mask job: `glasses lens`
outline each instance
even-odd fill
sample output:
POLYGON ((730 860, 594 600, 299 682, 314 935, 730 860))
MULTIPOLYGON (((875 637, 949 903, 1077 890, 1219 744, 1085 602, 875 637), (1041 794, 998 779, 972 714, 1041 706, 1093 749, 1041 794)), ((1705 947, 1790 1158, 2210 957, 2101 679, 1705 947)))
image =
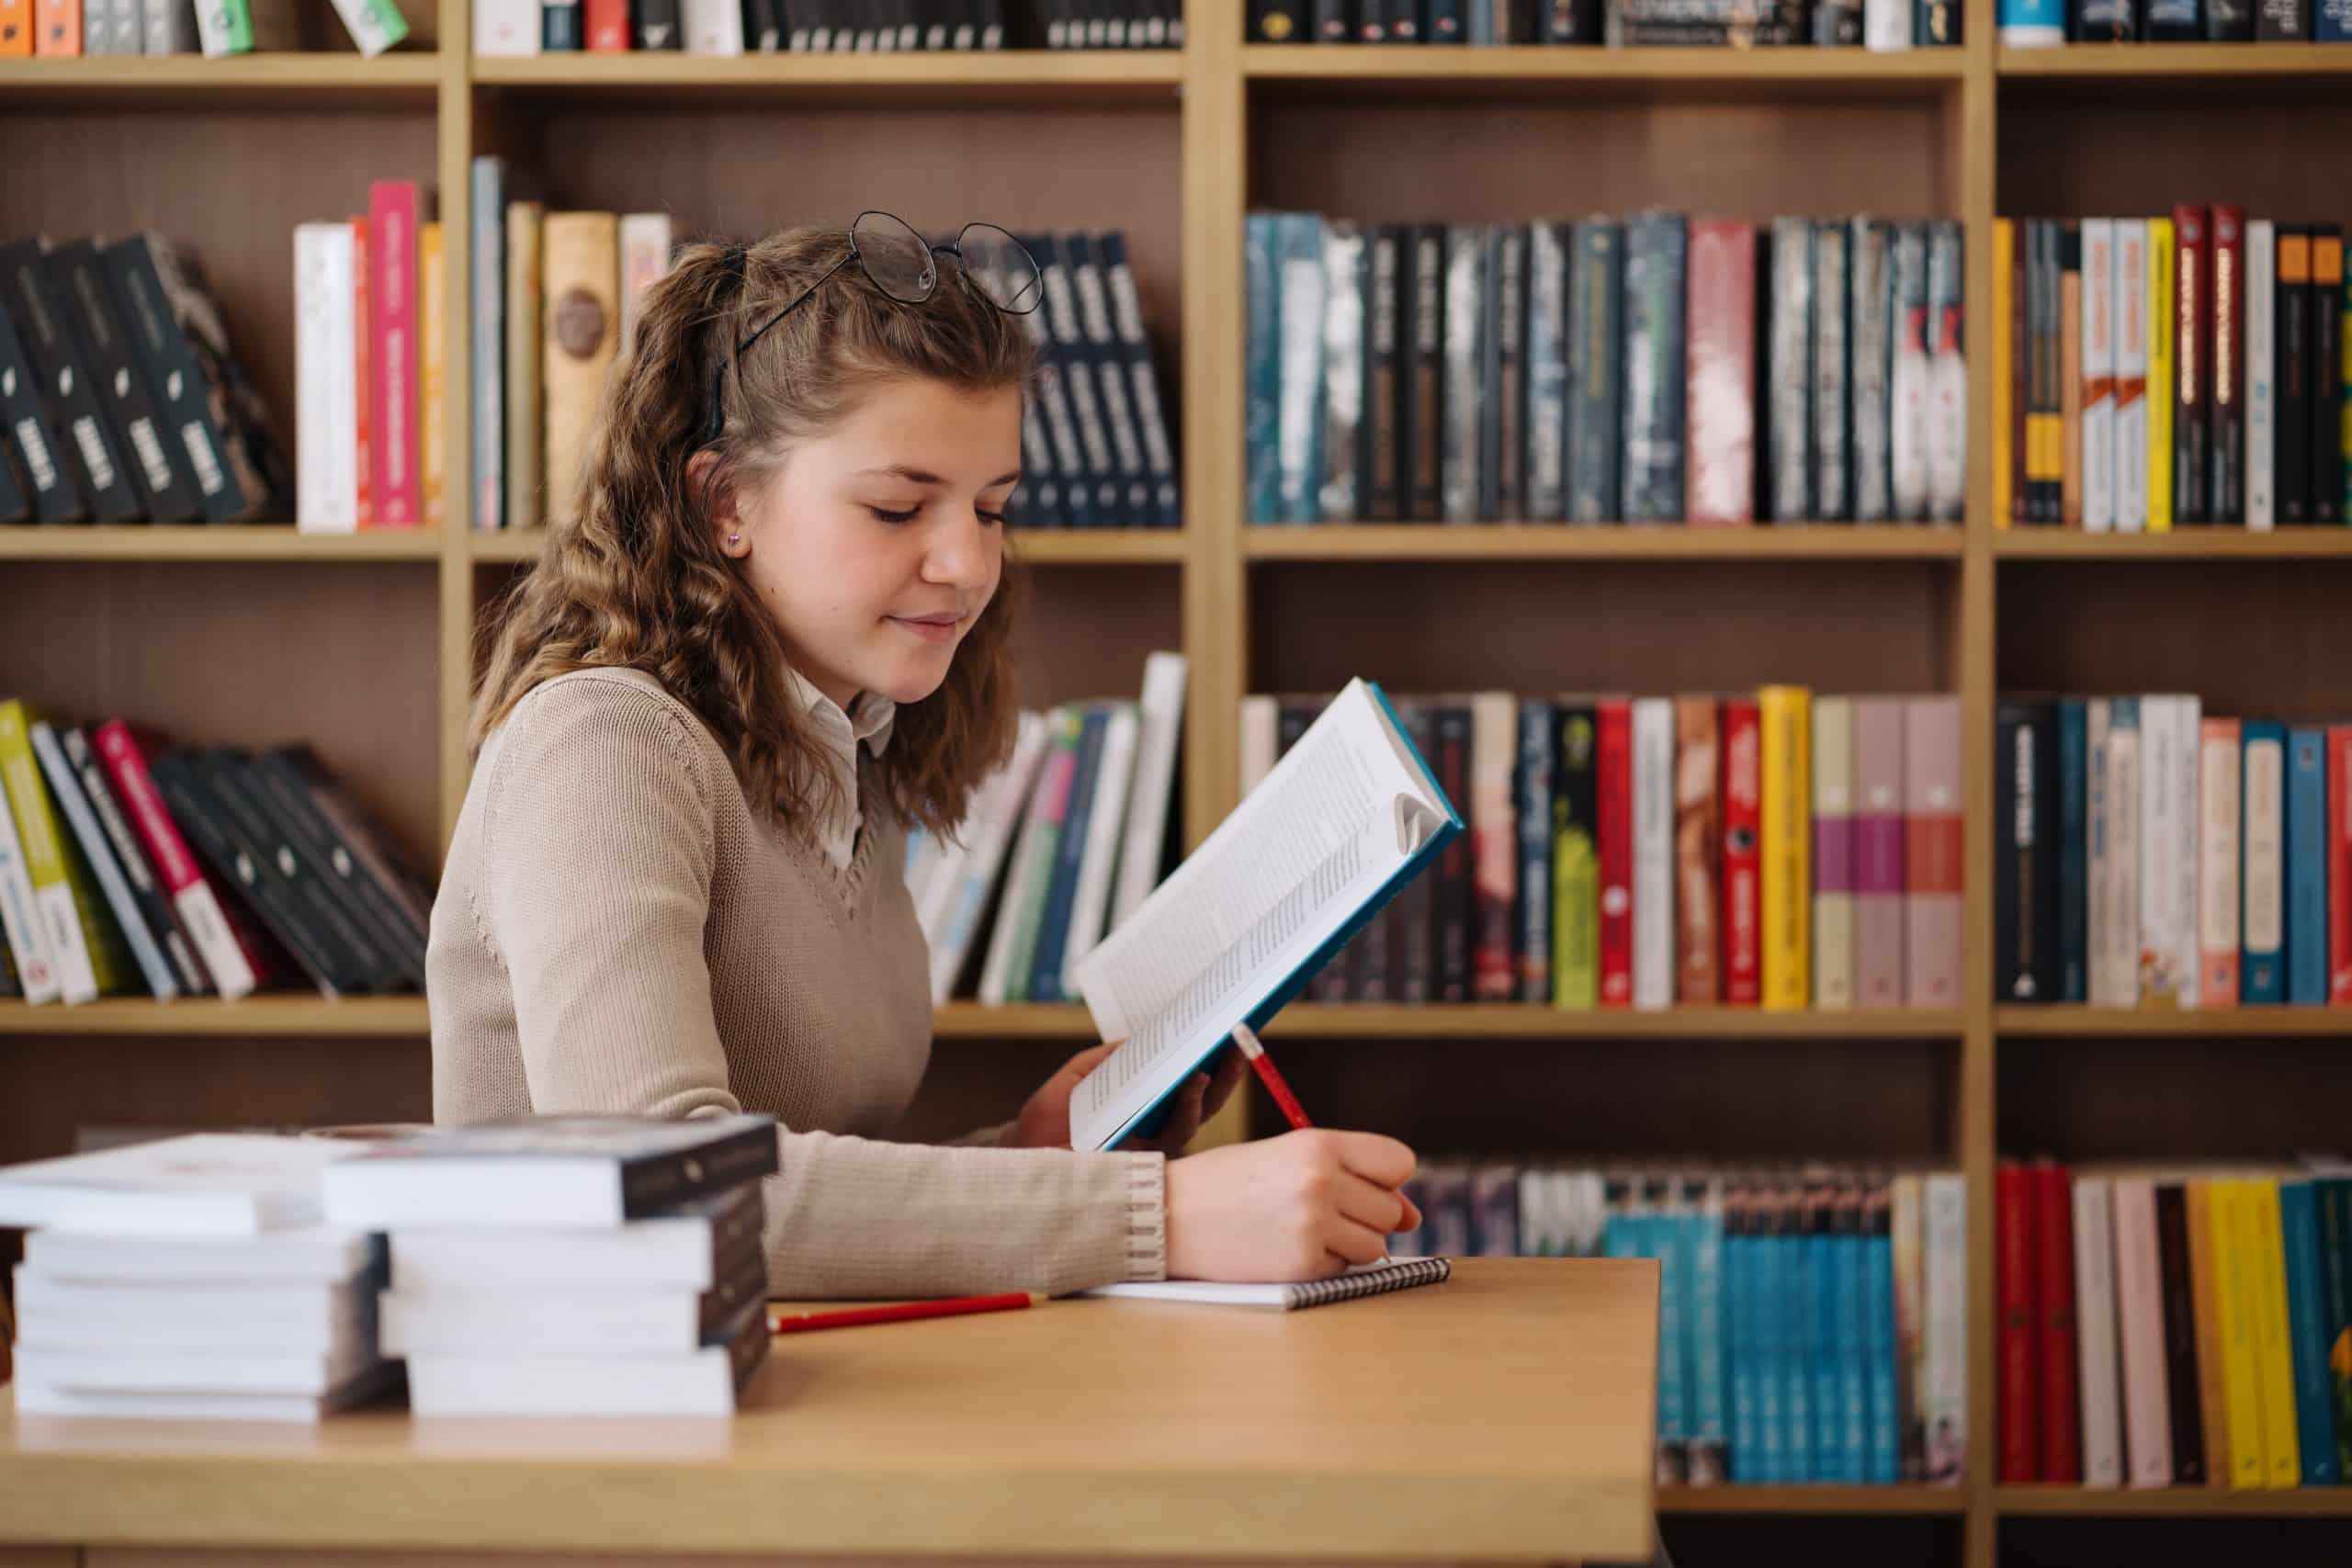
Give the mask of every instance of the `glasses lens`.
POLYGON ((1043 292, 1039 267, 1028 251, 1008 232, 993 225, 974 222, 961 231, 957 249, 967 276, 999 309, 1012 314, 1025 314, 1036 309, 1043 292))
POLYGON ((882 212, 863 213, 854 227, 853 234, 863 266, 869 278, 887 295, 902 302, 914 303, 928 299, 937 280, 932 252, 921 236, 901 220, 882 212))

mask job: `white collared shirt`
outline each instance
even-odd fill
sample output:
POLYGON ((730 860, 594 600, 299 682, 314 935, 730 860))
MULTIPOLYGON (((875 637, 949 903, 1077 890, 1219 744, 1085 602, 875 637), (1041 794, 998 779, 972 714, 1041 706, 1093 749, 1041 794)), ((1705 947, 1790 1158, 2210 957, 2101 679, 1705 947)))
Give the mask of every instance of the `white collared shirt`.
POLYGON ((858 784, 858 747, 862 744, 877 757, 886 750, 895 720, 895 702, 871 692, 861 693, 845 711, 795 669, 788 673, 820 734, 844 807, 821 826, 819 841, 836 869, 846 870, 853 859, 862 818, 858 784))

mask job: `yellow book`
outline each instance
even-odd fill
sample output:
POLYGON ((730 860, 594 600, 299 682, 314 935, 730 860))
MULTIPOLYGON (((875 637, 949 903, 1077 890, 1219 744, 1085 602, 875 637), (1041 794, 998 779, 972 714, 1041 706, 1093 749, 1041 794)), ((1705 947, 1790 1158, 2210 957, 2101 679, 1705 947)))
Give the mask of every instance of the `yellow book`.
POLYGON ((2167 217, 2148 220, 2147 446, 2149 467, 2148 499, 2148 532, 2170 532, 2172 525, 2172 464, 2175 353, 2175 264, 2173 223, 2167 217))
POLYGON ((1599 944, 1600 872, 1592 782, 1597 770, 1597 725, 1592 705, 1562 705, 1557 723, 1557 778, 1553 795, 1555 848, 1554 979, 1555 1006, 1571 1011, 1597 1008, 1600 980, 1599 944), (1581 775, 1583 787, 1570 788, 1569 779, 1581 775))
POLYGON ((1992 301, 1992 410, 1993 527, 2002 531, 2011 527, 2014 493, 2012 468, 2012 345, 2010 327, 2014 282, 2013 220, 1996 219, 1994 222, 1992 301))
POLYGON ((2204 1178, 2187 1181, 2185 1197, 2200 1413, 2208 1485, 2227 1486, 2232 1483, 2225 1370, 2219 1296, 2221 1289, 2211 1193, 2214 1182, 2204 1178))
POLYGON ((1758 692, 1762 787, 1760 807, 1761 1005, 1767 1010, 1799 1010, 1808 1006, 1810 976, 1810 693, 1803 687, 1768 686, 1758 692))
POLYGON ((446 421, 447 333, 447 330, 444 229, 438 220, 419 226, 419 435, 423 521, 427 527, 439 527, 444 521, 447 460, 446 421))
POLYGON ((2239 1490, 2264 1485, 2263 1425, 2256 1350, 2256 1303, 2245 1216, 2249 1205, 2243 1192, 2244 1182, 2219 1179, 2210 1185, 2215 1261, 2221 1287, 2217 1300, 2223 1343, 2224 1382, 2232 1465, 2227 1484, 2239 1490))
POLYGON ((584 491, 584 470, 607 373, 616 357, 618 334, 619 254, 616 214, 610 211, 548 212, 541 233, 541 398, 544 519, 552 525, 575 517, 584 491))
POLYGON ((63 999, 69 1003, 87 1002, 119 987, 119 977, 108 930, 99 923, 97 887, 49 798, 29 739, 34 716, 21 700, 0 701, 0 777, 33 890, 35 910, 41 922, 63 999))
POLYGON ((2263 1432, 2265 1484, 2273 1488, 2294 1488, 2301 1485, 2301 1472, 2280 1213, 2276 1178, 2265 1177, 2242 1182, 2242 1223, 2247 1232, 2255 1284, 2256 1320, 2254 1339, 2263 1432))

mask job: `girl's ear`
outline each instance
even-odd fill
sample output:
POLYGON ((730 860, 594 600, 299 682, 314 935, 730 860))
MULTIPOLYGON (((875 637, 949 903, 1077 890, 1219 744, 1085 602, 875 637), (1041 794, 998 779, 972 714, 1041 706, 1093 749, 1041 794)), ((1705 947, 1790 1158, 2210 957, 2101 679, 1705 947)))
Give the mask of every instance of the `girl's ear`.
POLYGON ((687 472, 688 483, 697 491, 708 496, 707 521, 721 552, 731 558, 743 559, 752 551, 732 485, 711 485, 712 474, 718 464, 718 454, 706 449, 690 457, 687 472))

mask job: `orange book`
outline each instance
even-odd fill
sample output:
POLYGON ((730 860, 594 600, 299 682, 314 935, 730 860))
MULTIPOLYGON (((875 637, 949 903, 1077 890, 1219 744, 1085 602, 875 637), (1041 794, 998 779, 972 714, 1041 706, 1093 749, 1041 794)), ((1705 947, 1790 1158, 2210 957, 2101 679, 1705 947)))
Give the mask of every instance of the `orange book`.
POLYGON ((0 0, 0 57, 29 57, 34 53, 33 23, 30 0, 0 0))
MULTIPOLYGON (((33 52, 45 57, 77 57, 84 53, 82 0, 35 0, 36 39, 33 52)), ((6 5, 0 5, 0 14, 5 14, 6 5)), ((5 47, 0 47, 0 53, 7 52, 5 47)))
POLYGON ((356 434, 356 526, 366 529, 376 525, 374 492, 371 478, 375 425, 370 391, 374 371, 372 352, 369 222, 366 217, 350 219, 354 239, 355 333, 354 386, 358 389, 355 403, 356 434))
POLYGON ((444 520, 447 457, 446 422, 447 332, 444 230, 439 220, 419 225, 418 290, 419 437, 423 523, 436 528, 444 520))

